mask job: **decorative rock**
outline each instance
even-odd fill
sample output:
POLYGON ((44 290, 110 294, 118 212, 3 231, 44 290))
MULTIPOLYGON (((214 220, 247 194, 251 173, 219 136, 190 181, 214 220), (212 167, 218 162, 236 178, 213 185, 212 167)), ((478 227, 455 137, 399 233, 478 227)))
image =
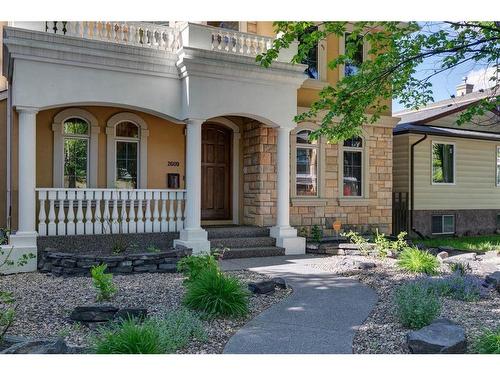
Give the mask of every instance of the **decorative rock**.
POLYGON ((135 319, 142 320, 146 318, 148 314, 148 313, 147 309, 143 308, 123 308, 125 309, 121 309, 115 314, 114 319, 135 319))
POLYGON ((112 271, 114 273, 131 273, 133 269, 132 266, 118 266, 120 267, 113 268, 112 271))
POLYGON ((166 272, 173 273, 177 272, 177 265, 175 264, 171 264, 166 263, 162 264, 159 264, 158 267, 159 272, 166 272))
POLYGON ((371 269, 376 267, 376 264, 372 262, 355 262, 354 264, 355 268, 363 270, 371 269))
POLYGON ((460 326, 448 319, 435 319, 431 324, 416 331, 412 331, 407 334, 407 341, 410 351, 415 354, 458 354, 466 352, 466 347, 465 330, 460 326))
POLYGON ((436 256, 438 259, 438 260, 442 262, 444 259, 448 258, 449 255, 448 252, 444 251, 439 252, 436 256))
POLYGON ((17 343, 9 347, 1 352, 0 353, 5 354, 64 354, 68 353, 68 347, 65 342, 62 338, 52 340, 50 339, 27 339, 17 343))
POLYGON ((454 250, 456 250, 452 247, 448 246, 438 246, 438 249, 443 252, 450 252, 454 250))
POLYGON ((90 305, 86 306, 79 306, 74 309, 71 313, 70 318, 75 321, 86 322, 103 322, 107 321, 112 320, 119 309, 111 305, 90 305))
POLYGON ((500 271, 497 271, 489 275, 487 275, 485 280, 487 284, 492 285, 492 286, 497 288, 497 290, 500 286, 500 271))
POLYGON ((136 266, 133 268, 134 272, 152 272, 157 270, 158 268, 159 267, 155 264, 149 264, 151 265, 146 265, 136 266))
POLYGON ((259 294, 265 294, 269 293, 274 292, 275 286, 275 282, 271 280, 267 280, 269 281, 263 281, 254 283, 250 283, 248 284, 248 288, 252 293, 259 294))
POLYGON ((306 246, 307 249, 310 250, 316 250, 318 249, 318 245, 316 244, 312 244, 308 243, 306 246))
POLYGON ((468 261, 472 261, 476 260, 477 254, 475 253, 465 253, 463 254, 455 255, 447 258, 442 261, 445 263, 467 263, 468 261))
POLYGON ((276 277, 271 280, 274 282, 275 286, 281 289, 287 289, 287 285, 286 280, 280 277, 276 277))

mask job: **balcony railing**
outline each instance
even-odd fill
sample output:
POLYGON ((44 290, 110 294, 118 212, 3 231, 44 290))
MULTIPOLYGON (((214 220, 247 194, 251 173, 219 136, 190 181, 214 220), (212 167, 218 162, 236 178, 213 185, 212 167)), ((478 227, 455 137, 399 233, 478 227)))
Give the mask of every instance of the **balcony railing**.
MULTIPOLYGON (((183 47, 188 47, 254 57, 259 54, 266 52, 273 44, 273 38, 249 33, 185 22, 176 23, 174 27, 164 26, 143 22, 93 21, 77 21, 73 22, 59 21, 47 21, 44 28, 46 32, 58 34, 136 46, 174 52, 183 47)), ((289 50, 282 50, 277 60, 288 63, 297 51, 297 44, 293 42, 289 50)))
POLYGON ((37 188, 39 209, 38 216, 38 232, 40 236, 124 233, 177 232, 184 228, 185 190, 179 190, 139 189, 135 190, 113 189, 77 189, 55 188, 37 188))

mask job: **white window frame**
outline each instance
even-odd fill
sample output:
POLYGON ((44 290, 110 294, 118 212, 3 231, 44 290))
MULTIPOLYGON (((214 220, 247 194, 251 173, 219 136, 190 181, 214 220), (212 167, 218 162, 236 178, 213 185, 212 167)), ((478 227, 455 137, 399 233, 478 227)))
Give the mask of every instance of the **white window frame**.
MULTIPOLYGON (((343 35, 339 37, 339 55, 341 55, 345 54, 345 32, 343 35)), ((367 61, 368 59, 369 43, 364 38, 363 43, 363 62, 367 61)), ((339 65, 339 80, 343 79, 345 76, 345 66, 346 65, 343 64, 339 65)), ((346 33, 351 33, 352 31, 352 27, 347 27, 347 29, 346 33)))
POLYGON ((367 144, 366 145, 367 136, 359 135, 362 141, 362 147, 350 147, 344 146, 344 141, 338 143, 339 155, 339 193, 339 197, 346 199, 361 199, 366 198, 366 188, 365 188, 367 181, 367 162, 366 157, 367 153, 365 151, 367 144), (361 195, 353 196, 348 196, 344 195, 344 151, 357 152, 361 152, 361 195))
POLYGON ((499 183, 500 177, 499 168, 498 168, 500 165, 500 159, 498 155, 499 155, 500 149, 500 145, 497 145, 496 147, 495 160, 495 183, 496 187, 500 187, 500 181, 499 183))
POLYGON ((431 143, 430 156, 430 176, 431 184, 437 186, 452 186, 456 185, 457 179, 457 170, 456 165, 457 151, 456 144, 455 142, 441 141, 437 140, 433 140, 431 143), (433 177, 433 149, 435 144, 437 144, 452 145, 453 147, 453 178, 454 176, 453 181, 452 183, 442 182, 434 182, 433 177))
POLYGON ((64 138, 75 138, 79 137, 88 139, 87 170, 87 188, 97 188, 98 164, 98 141, 100 130, 97 118, 89 112, 80 108, 67 108, 57 114, 54 118, 52 126, 54 150, 53 153, 53 188, 64 188, 64 138), (64 132, 64 123, 71 118, 78 118, 89 123, 89 131, 87 136, 67 135, 64 132))
POLYGON ((121 112, 111 117, 107 122, 106 130, 107 140, 107 188, 116 188, 116 179, 117 175, 116 166, 116 141, 122 141, 133 142, 135 139, 116 136, 116 126, 123 122, 130 122, 138 126, 139 135, 138 144, 138 155, 137 188, 141 189, 147 188, 147 162, 147 140, 149 132, 147 123, 140 117, 134 113, 126 112, 121 112))
MULTIPOLYGON (((137 186, 139 186, 140 172, 139 164, 140 162, 140 138, 136 138, 122 137, 116 136, 115 139, 115 155, 114 159, 115 167, 115 173, 114 180, 116 185, 117 178, 118 178, 116 165, 117 163, 117 146, 118 142, 127 143, 133 143, 137 144, 137 154, 136 156, 138 160, 137 161, 136 166, 137 186)), ((138 131, 140 135, 140 129, 138 126, 138 131)), ((137 126, 135 123, 133 124, 137 126)), ((119 122, 117 125, 120 124, 119 122)))
POLYGON ((451 214, 432 214, 431 217, 431 233, 434 235, 444 235, 453 234, 456 232, 456 228, 455 215, 451 214), (451 232, 433 232, 432 229, 432 218, 436 216, 440 216, 441 218, 441 230, 445 229, 444 228, 444 218, 447 217, 452 217, 453 219, 453 231, 451 232))
MULTIPOLYGON (((328 84, 327 73, 328 75, 327 48, 327 37, 318 42, 318 49, 317 47, 318 54, 317 58, 318 64, 318 78, 316 79, 311 78, 307 77, 302 86, 302 87, 312 89, 321 89, 328 84)), ((318 30, 324 30, 324 25, 318 25, 318 30)))

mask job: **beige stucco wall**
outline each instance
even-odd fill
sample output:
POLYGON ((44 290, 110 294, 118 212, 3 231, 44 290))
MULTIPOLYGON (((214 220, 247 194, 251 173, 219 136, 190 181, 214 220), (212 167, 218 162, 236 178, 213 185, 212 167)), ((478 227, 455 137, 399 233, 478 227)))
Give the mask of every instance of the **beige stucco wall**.
MULTIPOLYGON (((429 136, 428 139, 416 146, 415 151, 415 210, 440 209, 500 209, 500 187, 496 187, 496 147, 500 146, 500 142, 445 137, 429 136), (456 176, 454 185, 431 185, 431 145, 432 141, 454 142, 456 149, 456 163, 455 172, 456 176)), ((413 134, 410 138, 410 143, 414 143, 423 136, 413 134)))

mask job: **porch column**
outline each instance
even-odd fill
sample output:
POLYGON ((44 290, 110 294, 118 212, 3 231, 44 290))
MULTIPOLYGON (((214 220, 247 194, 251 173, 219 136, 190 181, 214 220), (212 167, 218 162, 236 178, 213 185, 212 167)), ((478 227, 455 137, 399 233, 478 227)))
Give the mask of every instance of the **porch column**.
POLYGON ((16 109, 19 115, 18 159, 18 231, 9 237, 9 246, 14 247, 11 256, 11 260, 15 261, 25 254, 30 253, 35 255, 35 258, 30 260, 26 265, 20 268, 14 266, 11 272, 32 271, 36 270, 36 253, 37 247, 36 241, 37 235, 35 223, 36 223, 36 198, 35 194, 36 180, 36 115, 39 109, 30 107, 21 107, 17 106, 16 109))
POLYGON ((291 127, 279 127, 277 130, 277 191, 277 201, 276 226, 272 227, 270 231, 270 236, 276 238, 277 246, 284 247, 286 254, 305 254, 305 238, 297 237, 297 230, 289 225, 290 185, 290 135, 291 127))
POLYGON ((184 228, 180 233, 180 239, 174 241, 174 245, 181 245, 192 249, 194 254, 210 251, 210 243, 207 238, 207 232, 201 228, 201 141, 201 127, 205 120, 197 119, 188 119, 186 127, 186 200, 184 228))

